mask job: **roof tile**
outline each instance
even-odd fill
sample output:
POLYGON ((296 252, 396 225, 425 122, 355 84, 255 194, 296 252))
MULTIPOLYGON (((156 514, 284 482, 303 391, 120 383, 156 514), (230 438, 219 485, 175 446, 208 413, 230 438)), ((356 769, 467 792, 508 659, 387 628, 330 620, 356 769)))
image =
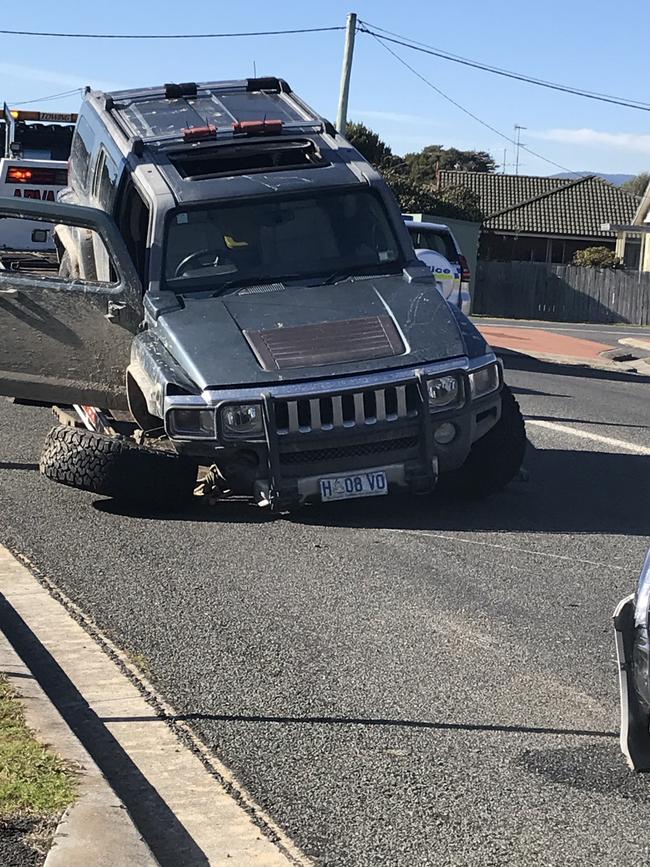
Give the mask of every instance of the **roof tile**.
POLYGON ((628 224, 632 222, 638 206, 637 197, 594 175, 575 179, 468 172, 444 170, 439 173, 442 187, 455 185, 466 186, 478 195, 481 208, 485 216, 484 227, 496 231, 552 235, 612 238, 614 233, 603 232, 599 227, 606 222, 628 224))

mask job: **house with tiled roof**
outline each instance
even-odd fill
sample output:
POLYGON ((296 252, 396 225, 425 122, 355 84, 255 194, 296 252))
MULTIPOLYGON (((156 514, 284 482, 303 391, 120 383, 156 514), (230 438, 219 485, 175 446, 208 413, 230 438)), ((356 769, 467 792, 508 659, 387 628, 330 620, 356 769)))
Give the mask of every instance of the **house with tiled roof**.
MULTIPOLYGON (((484 217, 479 254, 482 259, 544 262, 562 264, 570 263, 577 250, 596 245, 616 249, 617 233, 602 228, 603 224, 630 224, 637 212, 639 201, 634 195, 594 175, 586 176, 577 179, 440 170, 438 180, 439 187, 464 186, 476 193, 484 217)), ((625 248, 626 264, 630 267, 638 267, 640 243, 629 237, 625 248)))

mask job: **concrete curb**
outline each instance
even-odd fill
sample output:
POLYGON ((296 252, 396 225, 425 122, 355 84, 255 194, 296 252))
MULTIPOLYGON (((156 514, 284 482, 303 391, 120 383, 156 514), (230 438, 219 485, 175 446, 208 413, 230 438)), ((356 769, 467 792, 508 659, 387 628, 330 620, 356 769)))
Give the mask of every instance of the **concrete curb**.
POLYGON ((51 848, 44 863, 44 867, 156 867, 158 863, 137 831, 128 812, 88 753, 67 725, 4 635, 0 632, 0 670, 7 678, 23 704, 27 724, 41 743, 49 747, 74 769, 77 779, 77 799, 64 813, 55 832, 51 848))
POLYGON ((572 356, 564 356, 548 353, 534 353, 508 349, 492 345, 492 349, 497 356, 510 357, 525 357, 558 364, 587 367, 592 369, 613 372, 650 376, 650 364, 640 360, 633 362, 620 363, 603 359, 599 360, 572 356))
POLYGON ((649 352, 650 352, 650 339, 645 339, 634 337, 625 337, 618 340, 619 344, 636 348, 649 352))
MULTIPOLYGON (((142 863, 162 867, 210 867, 230 863, 243 867, 307 867, 312 863, 206 746, 200 742, 184 720, 159 697, 151 685, 125 660, 124 655, 34 564, 0 545, 0 623, 16 652, 38 677, 42 688, 120 798, 156 860, 142 863)), ((53 867, 140 867, 139 861, 90 860, 87 853, 98 847, 93 833, 80 863, 65 859, 53 867)))

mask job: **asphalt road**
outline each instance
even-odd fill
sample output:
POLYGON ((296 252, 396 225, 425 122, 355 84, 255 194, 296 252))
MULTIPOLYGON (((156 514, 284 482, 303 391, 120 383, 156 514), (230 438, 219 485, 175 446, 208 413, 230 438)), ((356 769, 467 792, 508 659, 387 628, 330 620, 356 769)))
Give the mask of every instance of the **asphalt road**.
POLYGON ((27 555, 61 586, 116 642, 147 660, 154 682, 305 852, 322 865, 641 865, 650 859, 650 778, 629 773, 617 743, 617 692, 611 617, 615 603, 632 588, 650 540, 649 501, 650 456, 567 432, 564 428, 650 449, 649 379, 511 359, 508 376, 531 423, 527 465, 531 479, 482 504, 462 505, 438 499, 362 501, 285 520, 236 502, 194 509, 174 518, 119 513, 109 502, 46 482, 35 471, 41 441, 51 422, 49 411, 0 403, 0 542, 27 555))

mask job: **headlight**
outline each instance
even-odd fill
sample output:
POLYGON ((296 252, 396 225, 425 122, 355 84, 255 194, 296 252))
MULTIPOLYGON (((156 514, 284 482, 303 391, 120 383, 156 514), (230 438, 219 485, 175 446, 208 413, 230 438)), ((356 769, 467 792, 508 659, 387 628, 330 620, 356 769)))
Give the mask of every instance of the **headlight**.
POLYGON ((168 424, 170 435, 211 438, 215 438, 215 421, 214 410, 206 409, 172 409, 168 415, 168 424))
POLYGON ((469 374, 470 388, 472 398, 478 398, 488 394, 496 390, 499 386, 499 379, 498 364, 495 363, 469 374))
POLYGON ((225 436, 249 437, 261 434, 264 429, 262 413, 262 406, 258 404, 236 404, 227 406, 221 409, 220 417, 222 430, 225 436))
POLYGON ((427 389, 430 407, 433 409, 439 409, 459 404, 462 399, 462 386, 458 377, 453 375, 446 375, 439 377, 427 380, 427 389))

